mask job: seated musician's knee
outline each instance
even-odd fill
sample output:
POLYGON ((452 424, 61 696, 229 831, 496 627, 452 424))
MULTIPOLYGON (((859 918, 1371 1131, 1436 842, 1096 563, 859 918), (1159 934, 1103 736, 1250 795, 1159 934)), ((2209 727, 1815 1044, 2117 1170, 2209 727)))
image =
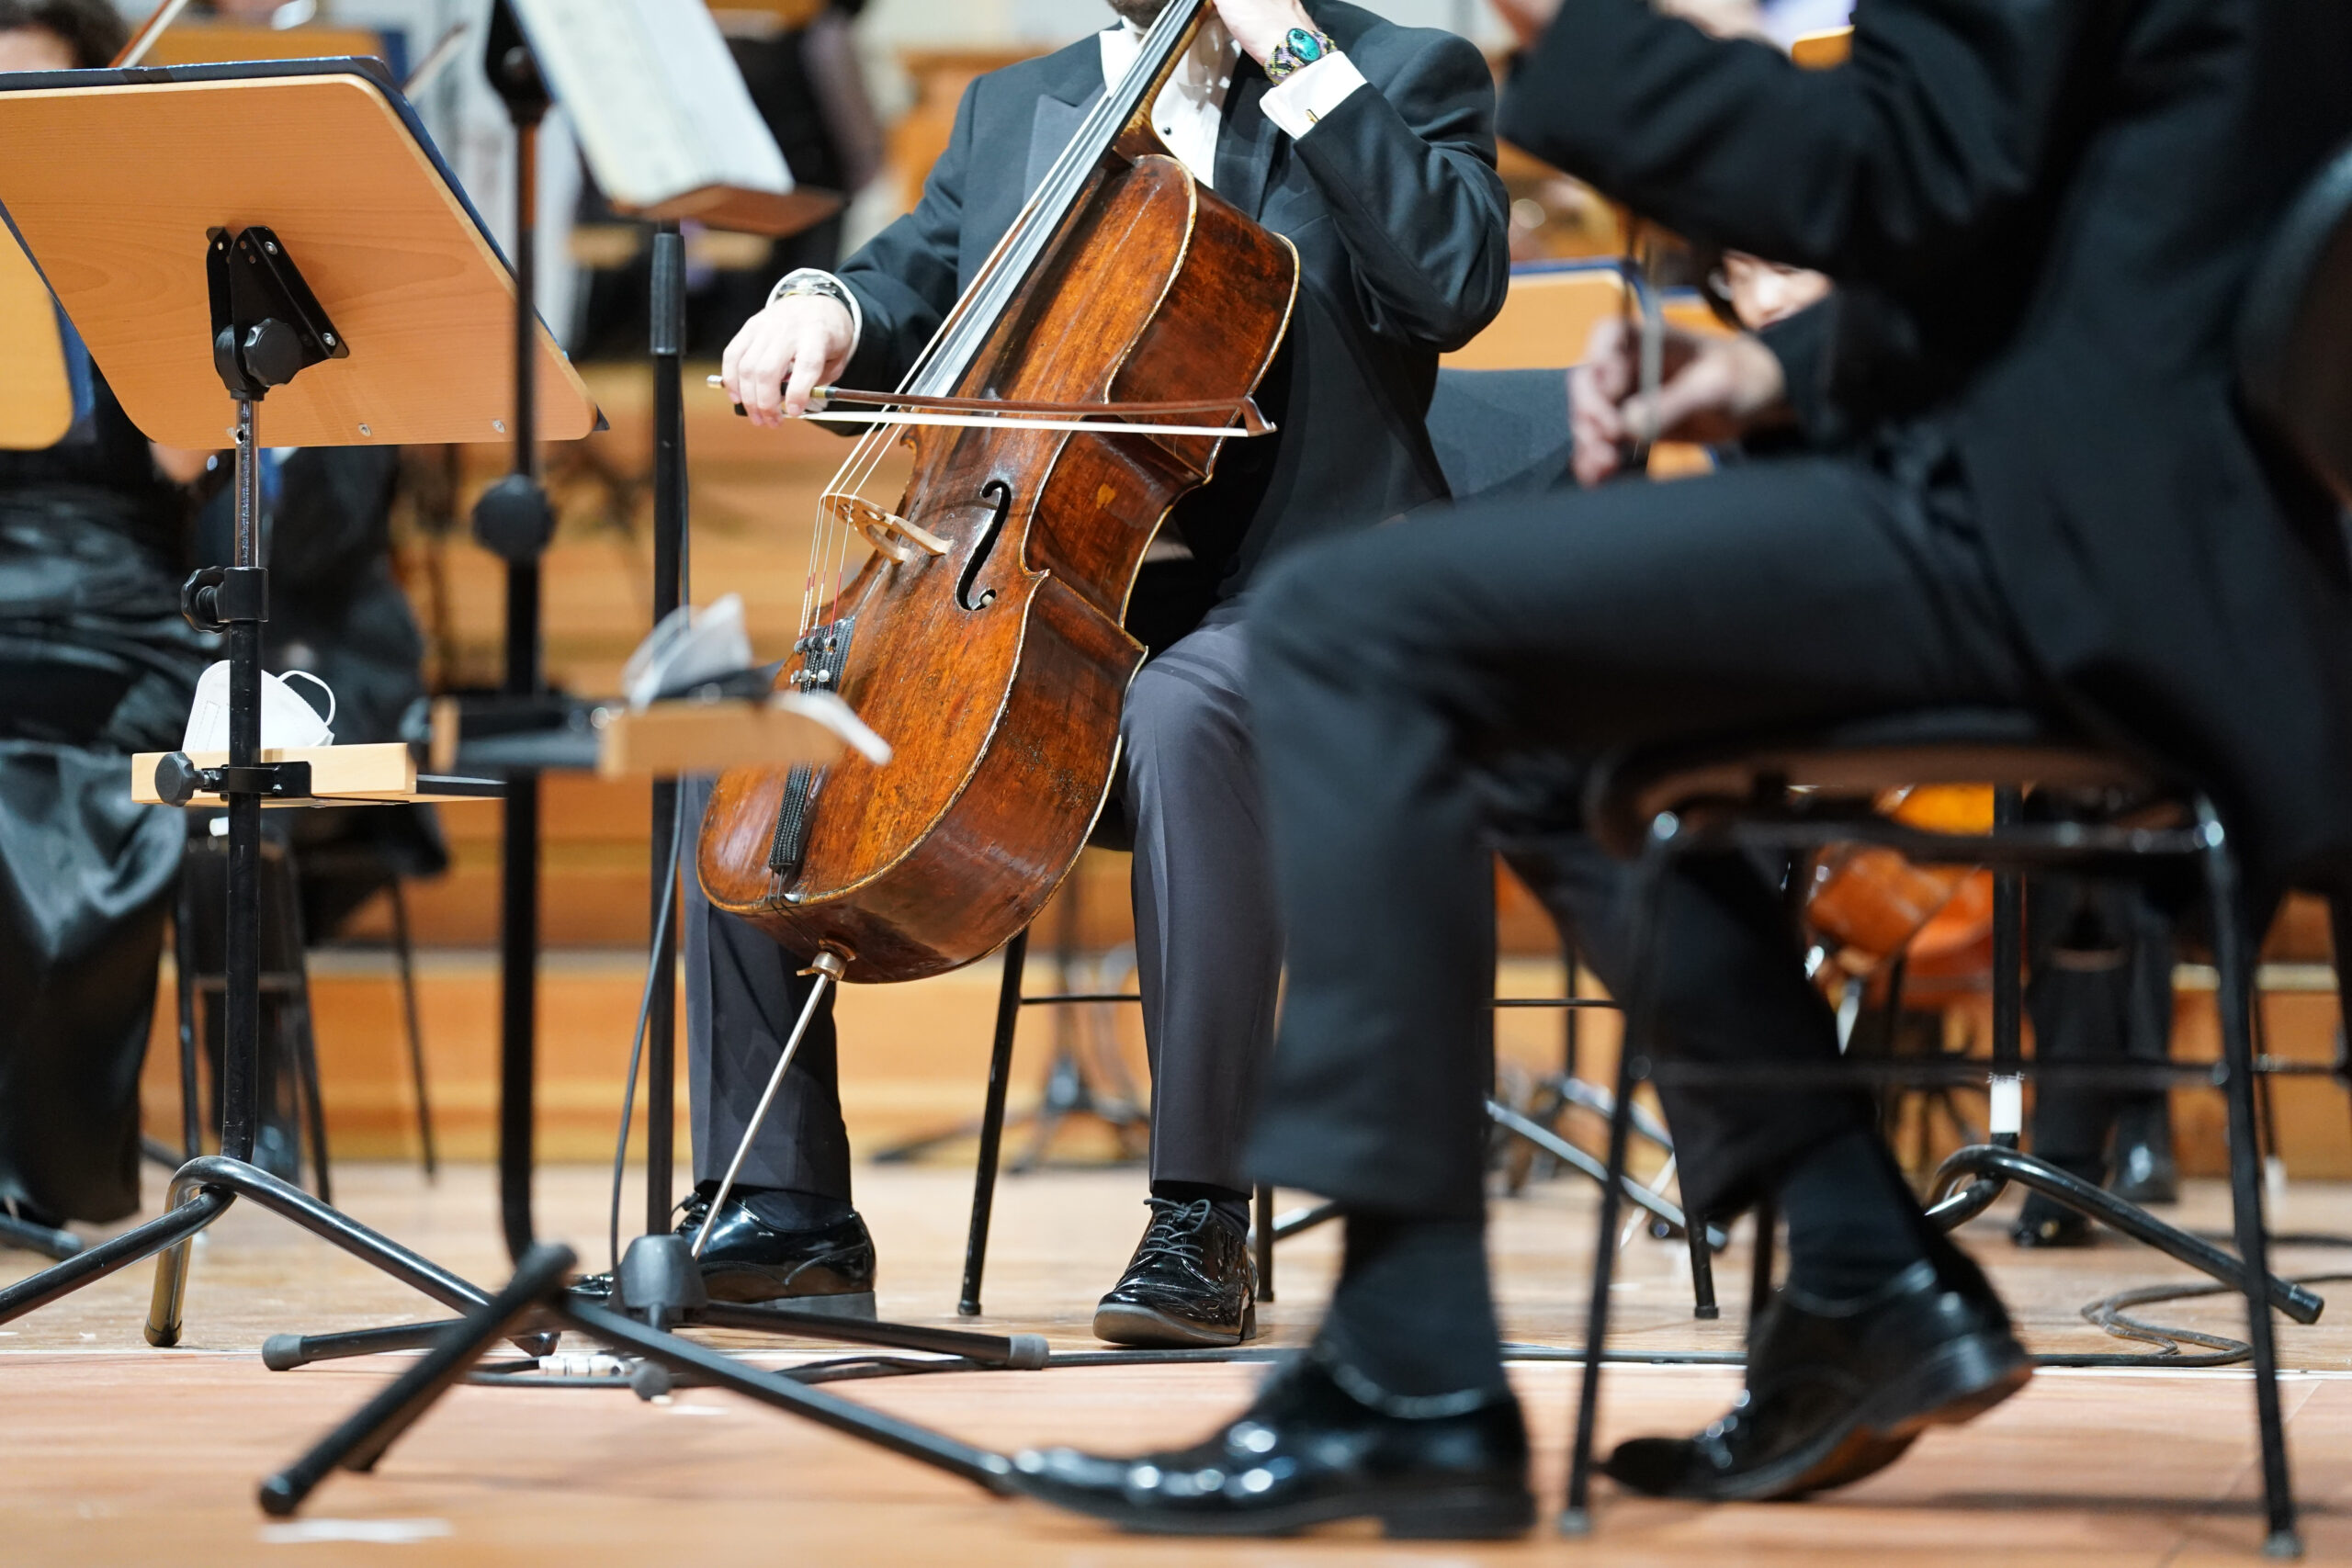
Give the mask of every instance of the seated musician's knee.
POLYGON ((1145 666, 1131 684, 1121 721, 1122 739, 1131 766, 1149 766, 1181 755, 1212 738, 1240 733, 1247 719, 1238 694, 1222 690, 1216 682, 1183 662, 1180 649, 1145 666))
POLYGON ((1263 587, 1253 591, 1249 627, 1250 656, 1261 679, 1278 666, 1293 672, 1312 672, 1322 679, 1345 679, 1378 661, 1392 625, 1381 608, 1394 593, 1396 582, 1385 570, 1364 559, 1358 538, 1303 547, 1270 570, 1263 587))

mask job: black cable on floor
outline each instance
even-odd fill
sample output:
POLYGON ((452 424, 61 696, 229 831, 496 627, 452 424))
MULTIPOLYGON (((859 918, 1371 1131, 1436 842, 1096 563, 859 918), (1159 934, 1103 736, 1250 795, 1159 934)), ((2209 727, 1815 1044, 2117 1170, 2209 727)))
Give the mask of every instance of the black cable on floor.
POLYGON ((684 813, 673 813, 673 837, 662 882, 655 886, 669 887, 672 896, 663 901, 654 930, 627 1073, 614 1161, 608 1228, 609 1269, 617 1277, 620 1251, 618 1241, 628 1145, 632 1125, 634 1102, 655 988, 662 981, 660 956, 663 951, 673 908, 677 902, 675 886, 683 839, 684 813))

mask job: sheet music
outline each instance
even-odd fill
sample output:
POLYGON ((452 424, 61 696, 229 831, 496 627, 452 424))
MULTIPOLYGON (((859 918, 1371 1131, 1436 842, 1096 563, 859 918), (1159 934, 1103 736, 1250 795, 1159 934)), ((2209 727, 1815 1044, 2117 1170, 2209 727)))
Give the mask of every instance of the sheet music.
POLYGON ((724 185, 780 194, 795 187, 784 157, 752 102, 715 22, 700 0, 511 0, 556 98, 571 116, 591 169, 607 196, 624 207, 648 208, 704 186, 724 185))

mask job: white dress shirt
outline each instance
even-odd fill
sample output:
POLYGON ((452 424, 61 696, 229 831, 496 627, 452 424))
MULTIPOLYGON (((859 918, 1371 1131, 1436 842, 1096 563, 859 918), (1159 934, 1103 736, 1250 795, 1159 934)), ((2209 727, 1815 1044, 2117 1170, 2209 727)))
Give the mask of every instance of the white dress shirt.
MULTIPOLYGON (((1241 51, 1219 17, 1205 17, 1155 105, 1152 118, 1161 139, 1202 184, 1214 186, 1216 152, 1225 100, 1241 51)), ((1301 137, 1365 80, 1345 56, 1335 51, 1297 71, 1265 94, 1261 105, 1269 118, 1293 138, 1301 137)), ((1106 88, 1114 87, 1137 60, 1144 33, 1133 24, 1122 22, 1098 34, 1106 88)))

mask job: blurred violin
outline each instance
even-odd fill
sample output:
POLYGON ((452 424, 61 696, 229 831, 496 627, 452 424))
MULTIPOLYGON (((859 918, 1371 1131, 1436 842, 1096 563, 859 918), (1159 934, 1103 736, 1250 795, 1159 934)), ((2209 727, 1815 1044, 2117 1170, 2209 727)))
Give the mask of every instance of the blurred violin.
MULTIPOLYGON (((1911 971, 1968 970, 1973 951, 1989 941, 1992 912, 1992 878, 1985 871, 1967 867, 1918 865, 1891 849, 1851 844, 1832 847, 1816 857, 1810 867, 1804 920, 1844 971, 1863 975, 1901 955, 1911 971)), ((1925 831, 1986 832, 1992 824, 1993 791, 1988 785, 1937 785, 1888 791, 1875 803, 1882 814, 1925 831)))

